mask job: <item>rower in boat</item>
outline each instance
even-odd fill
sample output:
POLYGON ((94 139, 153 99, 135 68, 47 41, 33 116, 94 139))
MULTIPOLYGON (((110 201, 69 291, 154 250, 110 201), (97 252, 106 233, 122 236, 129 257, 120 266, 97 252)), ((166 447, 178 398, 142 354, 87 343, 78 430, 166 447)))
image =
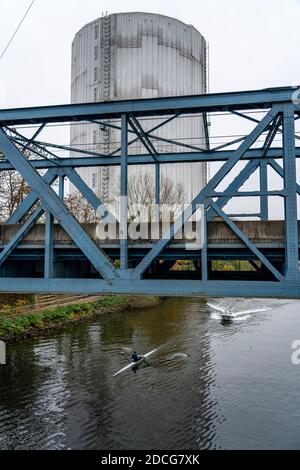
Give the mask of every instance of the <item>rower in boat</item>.
MULTIPOLYGON (((142 360, 147 365, 145 366, 149 366, 149 364, 146 360, 145 356, 140 355, 139 356, 135 350, 131 357, 133 363, 137 363, 142 360)), ((138 365, 137 365, 133 367, 132 366, 132 370, 135 374, 138 368, 138 365)))
POLYGON ((140 364, 145 362, 146 365, 149 366, 149 363, 145 360, 152 356, 155 352, 157 352, 159 348, 157 348, 142 356, 138 355, 135 350, 131 357, 132 358, 132 362, 131 362, 126 366, 113 375, 113 377, 115 377, 124 372, 131 369, 135 372, 139 366, 140 364))
POLYGON ((131 358, 133 362, 138 362, 139 360, 143 358, 143 356, 138 355, 136 351, 134 351, 131 357, 131 358))

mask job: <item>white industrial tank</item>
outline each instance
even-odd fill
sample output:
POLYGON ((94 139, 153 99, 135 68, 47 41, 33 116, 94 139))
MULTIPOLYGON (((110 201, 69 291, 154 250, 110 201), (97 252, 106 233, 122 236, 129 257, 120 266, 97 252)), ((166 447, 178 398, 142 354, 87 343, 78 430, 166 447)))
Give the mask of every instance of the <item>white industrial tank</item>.
MULTIPOLYGON (((98 19, 84 26, 75 36, 72 47, 72 79, 71 102, 76 103, 202 94, 207 92, 206 43, 202 35, 192 26, 175 19, 156 14, 138 12, 113 14, 98 19)), ((95 149, 101 153, 109 154, 120 146, 120 132, 92 124, 71 126, 71 146, 80 148, 95 149)), ((206 180, 206 165, 202 163, 176 164, 162 165, 161 175, 170 177, 176 185, 181 183, 188 203, 204 185, 206 180)), ((203 122, 201 117, 195 118, 184 117, 175 120, 156 132, 157 136, 205 148, 203 122)), ((78 171, 91 188, 103 198, 104 202, 112 201, 119 190, 119 169, 115 167, 109 168, 83 169, 78 171)), ((166 142, 152 141, 158 152, 188 151, 186 147, 174 146, 166 142)), ((130 168, 129 175, 139 172, 154 172, 150 166, 130 168)), ((147 153, 141 143, 129 147, 129 153, 147 153)), ((148 130, 156 125, 160 120, 141 120, 144 129, 148 130)))

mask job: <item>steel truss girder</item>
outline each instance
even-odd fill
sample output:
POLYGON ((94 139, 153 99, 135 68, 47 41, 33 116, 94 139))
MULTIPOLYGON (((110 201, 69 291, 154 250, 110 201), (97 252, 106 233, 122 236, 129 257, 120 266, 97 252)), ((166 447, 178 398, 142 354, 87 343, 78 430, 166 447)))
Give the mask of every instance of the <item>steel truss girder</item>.
MULTIPOLYGON (((283 178, 284 178, 284 173, 283 169, 276 161, 270 160, 269 159, 268 163, 277 173, 277 174, 283 178)), ((296 188, 297 194, 299 194, 300 196, 300 185, 298 184, 296 184, 296 188)))
MULTIPOLYGON (((145 132, 145 136, 147 136, 147 138, 150 134, 151 133, 162 127, 166 125, 170 122, 174 120, 177 116, 177 114, 176 114, 172 116, 158 124, 149 130, 150 131, 145 132)), ((128 147, 132 145, 140 140, 140 137, 138 136, 129 142, 128 143, 128 147)), ((122 149, 122 147, 119 147, 119 148, 110 153, 110 155, 108 156, 113 156, 119 153, 122 149)), ((132 130, 128 130, 128 132, 131 132, 136 133, 132 130)))
POLYGON ((294 104, 287 104, 283 106, 283 146, 284 156, 283 160, 284 182, 284 189, 286 193, 285 202, 285 220, 286 260, 285 273, 287 277, 293 280, 297 278, 299 274, 298 236, 297 197, 296 163, 295 154, 295 133, 294 104))
POLYGON ((29 292, 36 293, 64 293, 87 294, 97 294, 101 293, 154 295, 171 296, 187 296, 191 297, 195 296, 226 297, 239 296, 254 297, 299 298, 300 284, 300 279, 292 281, 285 279, 279 282, 267 281, 228 281, 224 280, 220 281, 210 280, 206 281, 190 280, 181 280, 174 285, 174 280, 136 280, 128 279, 125 284, 124 280, 120 279, 110 283, 104 280, 96 279, 51 279, 7 278, 0 280, 0 292, 4 292, 25 293, 29 292))
MULTIPOLYGON (((70 181, 86 199, 93 209, 96 211, 104 204, 102 202, 90 188, 82 179, 76 171, 71 167, 67 167, 64 171, 65 176, 67 176, 70 181)), ((116 222, 114 215, 110 211, 106 210, 110 217, 111 223, 116 222)))
MULTIPOLYGON (((120 156, 109 157, 109 156, 93 156, 88 157, 63 158, 58 163, 51 160, 30 160, 32 167, 36 169, 63 168, 69 167, 76 168, 83 168, 101 166, 119 166, 121 160, 120 156)), ((216 162, 225 161, 231 158, 234 154, 234 150, 227 151, 195 152, 186 152, 157 154, 156 158, 159 165, 174 163, 211 162, 216 162)), ((283 159, 283 152, 282 148, 272 148, 264 155, 264 149, 249 149, 242 158, 242 160, 254 160, 283 159)), ((153 157, 146 154, 138 154, 136 155, 128 155, 128 165, 142 165, 153 164, 153 157)), ((0 171, 13 171, 14 167, 7 161, 0 161, 0 171)), ((296 158, 300 158, 300 147, 295 149, 296 158)))
MULTIPOLYGON (((265 130, 267 126, 271 123, 280 111, 281 109, 279 105, 274 105, 270 111, 267 114, 247 137, 229 160, 225 162, 216 174, 198 194, 191 204, 193 213, 197 210, 197 205, 202 204, 209 195, 236 164, 242 157, 249 148, 265 130)), ((145 271, 167 245, 181 227, 189 220, 192 215, 190 211, 185 211, 173 225, 168 233, 164 234, 161 240, 157 242, 155 246, 149 252, 135 269, 133 275, 134 279, 139 279, 145 271)))
POLYGON ((38 196, 44 209, 51 213, 62 226, 78 246, 84 253, 98 271, 106 280, 110 280, 118 276, 117 272, 107 257, 94 243, 71 214, 64 204, 53 190, 44 182, 42 178, 34 169, 24 156, 9 139, 3 130, 0 129, 0 150, 30 186, 38 196))
MULTIPOLYGON (((265 156, 275 138, 282 120, 281 115, 278 115, 270 129, 268 133, 263 147, 264 151, 264 156, 265 156)), ((262 159, 260 163, 260 188, 261 192, 268 192, 268 183, 267 164, 266 160, 262 159)), ((262 194, 261 193, 260 202, 261 220, 268 220, 268 213, 269 209, 268 204, 268 197, 262 194)))
MULTIPOLYGON (((19 223, 22 219, 32 208, 38 201, 39 199, 35 192, 31 191, 26 197, 15 211, 6 222, 7 225, 11 224, 15 224, 19 223)), ((58 171, 54 169, 50 169, 43 177, 44 182, 50 186, 56 179, 58 175, 58 171)))
POLYGON ((53 278, 54 274, 54 218, 51 213, 47 212, 46 214, 45 233, 45 254, 44 271, 44 275, 45 279, 49 279, 53 278))
MULTIPOLYGON (((38 108, 0 111, 0 126, 16 126, 26 124, 36 124, 40 126, 31 139, 27 139, 20 135, 12 139, 26 149, 37 144, 45 152, 47 147, 68 148, 45 142, 37 142, 36 138, 48 123, 91 121, 96 123, 98 119, 121 119, 122 146, 109 156, 72 149, 86 157, 59 159, 27 160, 4 132, 0 130, 0 151, 8 159, 0 161, 0 171, 16 169, 33 189, 8 222, 17 224, 39 200, 41 204, 0 254, 0 266, 4 262, 20 241, 44 211, 46 212, 45 263, 45 279, 15 279, 8 286, 8 279, 0 278, 0 291, 63 292, 79 292, 152 293, 168 295, 243 295, 300 297, 300 280, 298 264, 298 231, 296 193, 300 193, 300 188, 297 183, 295 159, 300 156, 300 148, 295 148, 295 105, 291 103, 295 88, 285 88, 198 96, 178 97, 91 104, 59 106, 38 108), (192 202, 193 212, 203 202, 206 206, 205 220, 211 220, 215 211, 275 277, 277 282, 263 281, 259 282, 213 281, 208 279, 206 242, 201 253, 202 267, 202 280, 192 281, 147 280, 140 277, 167 245, 176 232, 191 216, 191 212, 184 212, 180 221, 176 221, 168 235, 163 237, 149 252, 135 269, 128 269, 128 246, 126 240, 121 245, 121 271, 117 270, 106 256, 93 242, 67 210, 63 202, 50 187, 57 175, 60 180, 60 195, 63 199, 63 179, 66 175, 95 209, 101 202, 73 169, 79 167, 117 165, 122 167, 122 195, 127 196, 127 165, 146 164, 156 164, 156 200, 159 200, 159 167, 166 162, 223 161, 222 167, 192 202), (267 197, 273 195, 284 197, 285 205, 285 236, 286 265, 283 275, 242 232, 222 209, 231 198, 243 195, 259 196, 262 202, 259 216, 263 219, 268 218, 267 197), (158 154, 150 139, 163 140, 176 145, 181 143, 152 135, 154 131, 182 114, 200 115, 204 118, 206 145, 205 151, 158 154), (54 248, 53 243, 53 225, 54 217, 60 223, 104 279, 53 279, 54 248), (233 141, 242 144, 235 150, 221 150, 234 143, 230 142, 211 150, 207 125, 207 114, 219 111, 233 113, 257 123, 256 127, 249 135, 233 141), (284 191, 267 191, 267 165, 272 166, 284 179, 284 191), (222 193, 215 189, 237 162, 247 160, 245 167, 222 193), (258 167, 260 171, 260 191, 238 192, 243 184, 258 167), (151 117, 165 118, 164 122, 145 132, 139 122, 139 117, 151 117), (128 155, 128 146, 137 141, 141 141, 149 153, 144 155, 128 155), (270 110, 261 121, 242 114, 253 109, 270 110), (250 148, 260 135, 268 132, 263 148, 256 149, 250 148), (276 148, 271 145, 277 131, 283 134, 283 148, 276 148), (128 143, 128 122, 133 124, 132 128, 137 138, 128 143), (49 169, 42 179, 36 169, 49 169), (283 158, 283 168, 273 160, 283 158), (211 197, 218 198, 214 203, 211 197)), ((125 211, 120 222, 124 226, 125 211)), ((198 148, 188 145, 191 150, 198 148)))
MULTIPOLYGON (((240 173, 223 192, 223 197, 217 199, 216 203, 218 207, 222 208, 229 202, 231 198, 229 195, 230 193, 238 191, 243 184, 247 181, 252 174, 259 166, 259 161, 255 160, 256 161, 249 161, 244 168, 240 173)), ((214 210, 209 209, 207 216, 207 221, 211 220, 214 216, 214 210)))
POLYGON ((156 161, 157 150, 155 148, 148 136, 145 132, 138 120, 133 116, 129 118, 129 122, 133 130, 148 152, 153 158, 156 161))
POLYGON ((210 204, 212 208, 226 223, 231 229, 244 243, 257 257, 269 270, 279 281, 283 279, 283 277, 280 272, 276 269, 274 267, 267 258, 263 255, 261 251, 257 249, 254 243, 249 240, 249 239, 229 217, 219 208, 217 204, 216 204, 211 201, 210 204))
POLYGON ((0 254, 0 266, 3 264, 13 251, 23 238, 27 235, 30 230, 41 217, 44 212, 43 208, 37 207, 33 213, 26 221, 5 247, 3 249, 0 254))
POLYGON ((297 87, 284 87, 259 90, 227 93, 218 93, 206 95, 189 96, 119 101, 96 103, 50 106, 34 108, 0 110, 0 126, 13 126, 36 123, 37 124, 59 122, 69 122, 75 120, 77 121, 91 119, 120 119, 123 113, 133 114, 138 117, 157 116, 165 116, 174 114, 174 110, 179 113, 200 113, 214 111, 219 111, 265 109, 271 108, 275 104, 291 102, 297 87))

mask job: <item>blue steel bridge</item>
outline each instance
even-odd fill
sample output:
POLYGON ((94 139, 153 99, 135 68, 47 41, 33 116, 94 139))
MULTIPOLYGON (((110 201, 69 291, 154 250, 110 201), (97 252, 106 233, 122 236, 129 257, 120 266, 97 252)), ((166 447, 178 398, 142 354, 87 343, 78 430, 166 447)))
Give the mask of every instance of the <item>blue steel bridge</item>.
POLYGON ((300 297, 299 246, 297 199, 300 189, 297 179, 297 159, 300 155, 296 128, 300 113, 295 86, 252 91, 69 105, 0 110, 0 171, 17 171, 31 188, 30 192, 0 229, 0 292, 103 293, 153 294, 172 296, 221 296, 300 297), (179 227, 189 221, 192 212, 186 209, 166 233, 161 227, 158 239, 131 240, 127 232, 127 207, 122 207, 119 223, 123 236, 114 240, 102 240, 97 234, 95 224, 80 224, 64 204, 64 184, 67 177, 95 210, 101 205, 100 199, 82 179, 75 169, 111 165, 120 165, 120 195, 126 198, 128 190, 128 165, 155 165, 155 203, 160 203, 160 171, 163 164, 199 162, 217 162, 219 167, 191 203, 193 213, 200 204, 204 206, 203 227, 203 244, 201 248, 188 250, 184 239, 174 238, 179 227), (121 146, 109 155, 96 151, 62 145, 46 141, 41 136, 49 126, 62 124, 93 123, 119 130, 121 146), (197 117, 202 116, 205 130, 205 145, 201 148, 194 145, 160 137, 157 131, 170 122, 186 115, 197 117), (209 121, 216 115, 235 118, 251 124, 249 132, 240 137, 215 146, 209 132, 209 121), (259 212, 249 215, 240 202, 238 213, 228 213, 227 203, 242 197, 252 198, 259 202, 259 212), (270 220, 270 198, 283 201, 284 220, 270 220), (255 172, 259 177, 258 188, 245 191, 243 186, 255 172), (129 155, 130 144, 137 141, 141 142, 145 153, 129 155), (148 131, 143 126, 143 118, 159 118, 161 122, 148 131), (165 153, 158 152, 155 145, 158 140, 166 141, 172 151, 165 153), (276 173, 281 182, 278 188, 271 190, 270 169, 276 173), (173 267, 181 260, 190 260, 188 270, 177 270, 173 267), (219 268, 221 261, 232 262, 236 270, 228 271, 219 268), (70 151, 72 158, 61 158, 57 155, 61 150, 70 151), (24 135, 22 128, 26 127, 34 129, 30 137, 24 135), (59 193, 52 186, 58 179, 59 193), (37 224, 44 214, 46 223, 37 224))

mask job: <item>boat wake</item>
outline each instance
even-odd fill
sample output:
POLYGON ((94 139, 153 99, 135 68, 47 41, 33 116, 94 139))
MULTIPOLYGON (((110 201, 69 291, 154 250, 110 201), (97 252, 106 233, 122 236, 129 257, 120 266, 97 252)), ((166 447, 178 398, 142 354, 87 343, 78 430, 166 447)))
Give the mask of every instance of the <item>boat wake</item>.
POLYGON ((254 314, 271 310, 271 307, 266 305, 261 305, 259 302, 252 299, 240 300, 242 299, 237 299, 227 300, 229 299, 218 302, 207 302, 207 305, 212 309, 211 318, 215 319, 220 320, 225 316, 229 316, 232 321, 243 321, 249 318, 254 314))
POLYGON ((179 359, 186 359, 190 356, 188 354, 184 353, 182 353, 178 352, 173 354, 168 358, 171 360, 178 358, 179 359))

